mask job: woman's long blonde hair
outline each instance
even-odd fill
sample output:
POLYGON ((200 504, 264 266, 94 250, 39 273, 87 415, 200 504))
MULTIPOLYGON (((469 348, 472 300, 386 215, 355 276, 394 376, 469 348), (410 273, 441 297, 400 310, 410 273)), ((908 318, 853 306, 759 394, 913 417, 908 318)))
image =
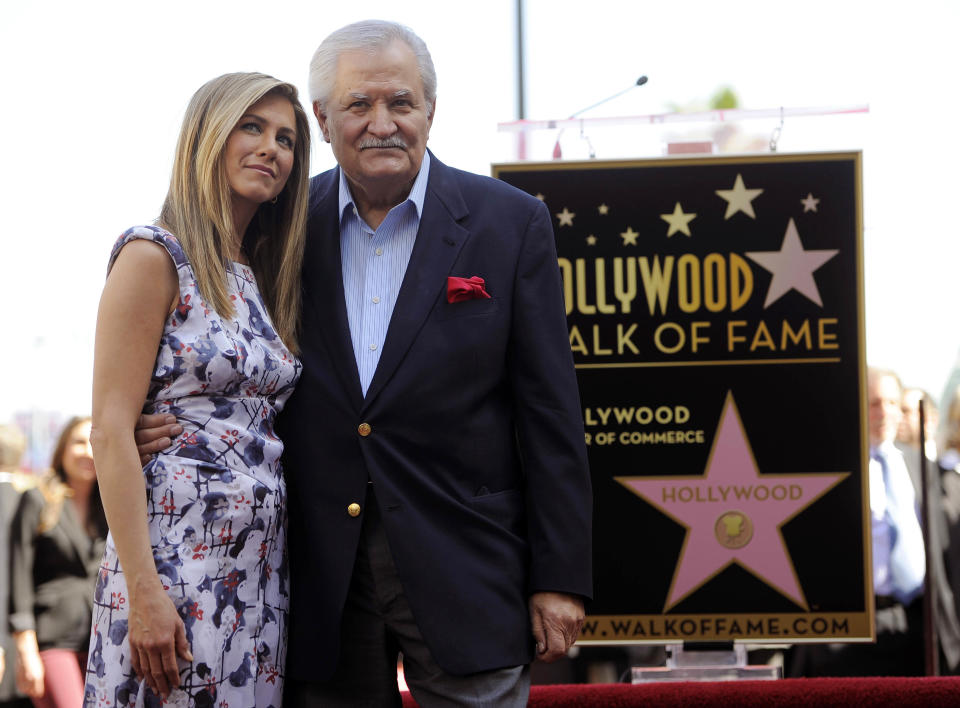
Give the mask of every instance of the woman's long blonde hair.
POLYGON ((266 202, 259 207, 246 233, 240 235, 274 326, 290 351, 297 352, 297 329, 300 311, 300 276, 305 238, 309 184, 308 165, 310 149, 309 122, 293 85, 259 73, 232 73, 218 77, 206 83, 194 94, 186 111, 178 141, 170 186, 157 223, 177 237, 191 263, 201 295, 221 316, 232 317, 235 311, 227 293, 226 264, 234 246, 231 191, 224 166, 224 155, 227 139, 241 118, 253 104, 269 94, 286 97, 293 106, 296 125, 293 166, 286 184, 274 203, 266 202))

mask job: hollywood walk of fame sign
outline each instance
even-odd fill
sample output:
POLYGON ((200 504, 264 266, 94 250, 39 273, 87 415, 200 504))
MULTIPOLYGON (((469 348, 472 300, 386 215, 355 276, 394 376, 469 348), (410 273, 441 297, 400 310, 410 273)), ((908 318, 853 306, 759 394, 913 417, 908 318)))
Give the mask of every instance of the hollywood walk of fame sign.
POLYGON ((587 643, 709 641, 863 641, 873 636, 873 607, 868 560, 869 508, 867 504, 861 237, 860 153, 826 153, 737 157, 672 158, 638 161, 495 164, 493 174, 544 201, 553 219, 574 361, 577 367, 593 481, 595 594, 580 640, 587 643))

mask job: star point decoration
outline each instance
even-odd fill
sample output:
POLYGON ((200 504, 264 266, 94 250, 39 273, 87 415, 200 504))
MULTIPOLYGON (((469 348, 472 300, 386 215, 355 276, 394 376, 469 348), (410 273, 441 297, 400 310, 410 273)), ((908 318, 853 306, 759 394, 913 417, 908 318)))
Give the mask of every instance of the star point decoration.
POLYGON ((568 226, 573 226, 573 220, 576 214, 568 210, 565 206, 562 211, 555 214, 555 215, 559 221, 559 227, 568 226))
POLYGON ((598 211, 600 215, 608 215, 609 210, 609 206, 604 203, 598 206, 598 211))
POLYGON ((535 196, 535 198, 541 201, 544 201, 545 199, 545 195, 541 193, 537 193, 535 196))
POLYGON ((628 228, 625 232, 621 232, 620 235, 623 240, 623 246, 632 245, 636 246, 639 233, 635 231, 629 225, 628 228))
POLYGON ((811 211, 816 213, 818 211, 817 207, 820 200, 819 198, 814 198, 812 193, 808 193, 807 198, 800 200, 804 207, 803 213, 811 212, 811 211))
POLYGON ((846 477, 849 473, 819 473, 761 474, 732 394, 728 392, 703 476, 633 477, 616 477, 619 483, 686 528, 686 534, 665 604, 665 612, 693 593, 735 563, 804 609, 808 606, 781 530, 783 525, 802 512, 846 477))
POLYGON ((755 220, 756 216, 753 208, 752 201, 764 191, 763 189, 747 189, 743 181, 742 175, 738 173, 736 177, 733 189, 719 190, 715 190, 716 194, 727 201, 727 208, 723 220, 727 220, 737 213, 741 211, 755 220))
POLYGON ((587 245, 592 246, 596 245, 597 241, 597 239, 595 235, 591 234, 586 238, 586 241, 587 245))
POLYGON ((789 220, 780 251, 752 252, 745 252, 745 255, 773 274, 771 282, 764 305, 764 310, 792 289, 797 291, 819 306, 823 305, 813 273, 840 252, 836 249, 812 250, 804 250, 793 218, 789 220))
POLYGON ((666 222, 669 226, 667 234, 668 238, 678 232, 683 233, 688 237, 692 236, 689 227, 689 222, 698 216, 696 213, 684 213, 681 206, 680 201, 676 202, 674 211, 670 214, 660 214, 660 218, 666 222))

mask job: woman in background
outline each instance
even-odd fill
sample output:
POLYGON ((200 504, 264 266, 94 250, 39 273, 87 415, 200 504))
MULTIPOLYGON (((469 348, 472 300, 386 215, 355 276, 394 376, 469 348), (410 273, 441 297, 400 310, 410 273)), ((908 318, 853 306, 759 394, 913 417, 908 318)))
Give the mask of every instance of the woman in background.
POLYGON ((90 417, 76 417, 67 422, 58 440, 51 461, 52 474, 22 495, 11 528, 11 557, 10 622, 16 647, 16 686, 39 708, 75 708, 83 703, 83 676, 91 624, 93 588, 107 533, 107 525, 100 497, 90 442, 91 422, 90 417))

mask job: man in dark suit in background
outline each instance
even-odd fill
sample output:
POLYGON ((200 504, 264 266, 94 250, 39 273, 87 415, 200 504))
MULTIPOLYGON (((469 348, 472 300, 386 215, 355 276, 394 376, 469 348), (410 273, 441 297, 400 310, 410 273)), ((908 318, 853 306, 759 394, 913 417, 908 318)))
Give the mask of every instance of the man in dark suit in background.
MULTIPOLYGON (((311 64, 311 100, 324 138, 330 142, 339 167, 312 178, 300 338, 303 377, 278 421, 288 482, 291 613, 285 707, 401 705, 396 680, 397 655, 402 651, 406 681, 420 706, 524 706, 529 690, 529 661, 559 659, 576 640, 592 590, 591 493, 578 392, 566 324, 552 225, 545 204, 502 182, 449 168, 425 149, 436 106, 436 76, 426 44, 410 30, 393 22, 369 21, 346 26, 323 41, 311 64)), ((162 448, 180 428, 173 424, 137 433, 142 455, 162 448)), ((159 425, 159 417, 146 416, 141 425, 159 425)))
MULTIPOLYGON (((921 675, 925 673, 923 596, 925 576, 925 544, 918 514, 921 493, 919 466, 912 472, 902 451, 896 447, 895 441, 902 414, 902 385, 896 373, 870 366, 867 373, 868 426, 870 449, 868 473, 872 535, 872 563, 876 610, 876 644, 799 645, 794 647, 790 670, 791 676, 884 676, 921 675)), ((944 570, 940 524, 933 523, 933 534, 925 541, 931 544, 933 560, 929 580, 933 599, 940 611, 939 630, 941 645, 949 668, 955 667, 960 649, 960 634, 944 570)), ((941 515, 936 477, 931 485, 931 506, 935 519, 941 515)))
POLYGON ((897 434, 896 447, 902 454, 912 480, 918 501, 922 499, 922 492, 925 469, 927 486, 928 522, 926 541, 930 544, 933 563, 928 582, 935 604, 936 632, 940 649, 939 666, 941 673, 954 674, 960 669, 960 623, 957 616, 957 598, 954 588, 958 579, 956 573, 957 497, 952 478, 940 474, 935 436, 938 420, 938 412, 931 396, 925 391, 915 388, 903 388, 901 407, 902 415, 897 434), (920 406, 924 410, 924 436, 920 435, 920 406), (921 441, 924 451, 921 456, 921 441))

